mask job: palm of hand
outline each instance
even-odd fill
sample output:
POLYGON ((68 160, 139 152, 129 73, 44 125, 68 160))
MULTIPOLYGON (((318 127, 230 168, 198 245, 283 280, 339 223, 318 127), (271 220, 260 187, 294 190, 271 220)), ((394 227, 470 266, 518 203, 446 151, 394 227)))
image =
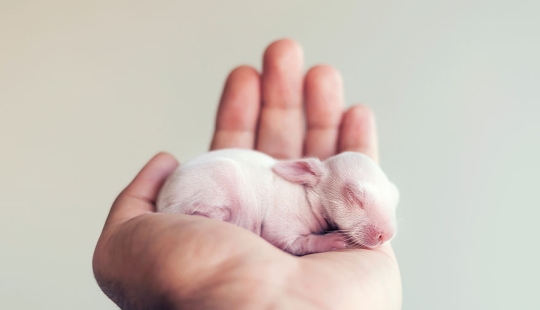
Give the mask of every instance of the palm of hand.
MULTIPOLYGON (((185 307, 220 309, 260 308, 271 304, 279 308, 334 308, 399 309, 401 304, 401 285, 398 265, 390 245, 386 245, 375 250, 349 250, 294 257, 276 248, 252 233, 227 223, 186 215, 153 213, 156 196, 165 178, 178 164, 169 154, 160 154, 151 160, 114 203, 94 255, 94 271, 98 282, 106 294, 122 307, 135 309, 149 307, 175 308, 181 305, 185 307)), ((302 75, 302 55, 299 46, 292 41, 282 40, 271 45, 265 53, 262 77, 250 67, 240 67, 232 72, 226 83, 219 109, 211 149, 235 147, 256 149, 278 158, 296 158, 307 155, 325 158, 343 151, 360 151, 377 160, 376 136, 372 115, 365 107, 356 106, 343 113, 342 87, 339 74, 328 66, 319 66, 311 69, 304 79, 302 75), (304 131, 302 101, 304 101, 308 132, 304 131)))

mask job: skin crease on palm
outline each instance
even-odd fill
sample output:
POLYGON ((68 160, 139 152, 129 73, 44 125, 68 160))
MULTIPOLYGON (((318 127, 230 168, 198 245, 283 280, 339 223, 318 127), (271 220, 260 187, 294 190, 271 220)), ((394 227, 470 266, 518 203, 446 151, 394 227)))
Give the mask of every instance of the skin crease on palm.
MULTIPOLYGON (((402 295, 399 268, 390 243, 373 250, 354 249, 328 252, 296 257, 281 251, 253 233, 228 223, 197 216, 155 213, 155 199, 165 179, 179 165, 173 156, 161 152, 149 162, 114 202, 95 250, 93 261, 94 274, 102 290, 122 309, 400 309, 402 295)), ((377 161, 377 142, 374 118, 369 109, 363 106, 353 106, 345 111, 341 77, 335 69, 324 65, 313 67, 303 76, 303 51, 295 41, 280 40, 269 45, 264 54, 262 74, 247 66, 238 67, 230 73, 224 88, 216 119, 216 128, 210 150, 233 148, 257 149, 279 159, 291 159, 309 156, 325 158, 344 151, 355 151, 364 153, 377 161)))

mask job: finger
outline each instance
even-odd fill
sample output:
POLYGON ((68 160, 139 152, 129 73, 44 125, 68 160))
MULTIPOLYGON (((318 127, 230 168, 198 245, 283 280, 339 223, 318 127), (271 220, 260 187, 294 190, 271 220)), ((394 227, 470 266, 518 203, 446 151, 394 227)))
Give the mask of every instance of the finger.
POLYGON ((285 39, 274 42, 266 49, 263 62, 262 85, 262 104, 257 142, 257 149, 279 159, 296 158, 302 156, 304 125, 302 105, 303 63, 303 54, 300 46, 294 41, 285 39))
POLYGON ((255 135, 260 107, 260 78, 258 73, 254 68, 247 66, 241 66, 232 71, 228 77, 225 85, 216 118, 215 130, 210 149, 213 150, 225 148, 248 148, 253 149, 255 145, 255 135))
POLYGON ((305 155, 317 157, 324 159, 337 153, 339 128, 344 106, 342 80, 338 71, 331 66, 321 65, 313 68, 306 74, 304 85, 304 95, 307 124, 307 131, 305 141, 305 155))
POLYGON ((109 214, 106 225, 118 223, 126 221, 132 218, 146 213, 155 211, 155 202, 160 189, 168 176, 179 165, 174 157, 167 153, 159 153, 150 160, 142 169, 133 180, 118 197, 114 203, 109 214))
POLYGON ((378 146, 375 121, 374 116, 370 109, 362 105, 358 105, 350 108, 344 113, 340 129, 339 148, 339 152, 350 151, 360 152, 365 154, 378 163, 378 146))

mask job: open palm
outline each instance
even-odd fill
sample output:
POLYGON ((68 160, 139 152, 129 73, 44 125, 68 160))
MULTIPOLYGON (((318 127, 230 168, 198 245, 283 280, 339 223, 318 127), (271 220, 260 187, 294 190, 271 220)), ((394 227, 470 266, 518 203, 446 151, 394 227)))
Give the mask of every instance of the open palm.
MULTIPOLYGON (((399 309, 401 305, 401 284, 398 265, 390 245, 385 245, 375 250, 348 250, 328 252, 296 257, 277 249, 253 233, 225 222, 194 216, 155 213, 155 199, 165 179, 179 165, 171 155, 162 153, 155 156, 120 195, 114 203, 95 251, 93 265, 96 278, 104 292, 123 309, 256 309, 260 308, 297 309, 399 309)), ((315 156, 323 159, 343 151, 360 151, 377 160, 377 143, 373 116, 366 107, 356 106, 344 111, 342 83, 338 72, 327 66, 316 66, 303 75, 302 51, 298 44, 289 40, 280 40, 270 45, 265 52, 262 75, 251 67, 243 66, 232 71, 226 82, 216 120, 216 127, 211 150, 230 147, 255 149, 280 159, 298 158, 304 156, 315 156)))

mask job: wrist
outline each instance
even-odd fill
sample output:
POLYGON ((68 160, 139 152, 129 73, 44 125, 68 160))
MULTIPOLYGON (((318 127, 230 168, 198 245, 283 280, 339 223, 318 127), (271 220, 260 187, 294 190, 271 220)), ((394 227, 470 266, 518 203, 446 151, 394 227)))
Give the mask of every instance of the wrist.
POLYGON ((296 260, 281 251, 276 257, 262 261, 251 262, 230 260, 218 267, 217 271, 210 273, 202 272, 196 284, 184 288, 171 286, 165 295, 174 309, 257 309, 261 308, 268 309, 297 309, 310 309, 305 302, 291 295, 287 282, 294 273, 296 260))

